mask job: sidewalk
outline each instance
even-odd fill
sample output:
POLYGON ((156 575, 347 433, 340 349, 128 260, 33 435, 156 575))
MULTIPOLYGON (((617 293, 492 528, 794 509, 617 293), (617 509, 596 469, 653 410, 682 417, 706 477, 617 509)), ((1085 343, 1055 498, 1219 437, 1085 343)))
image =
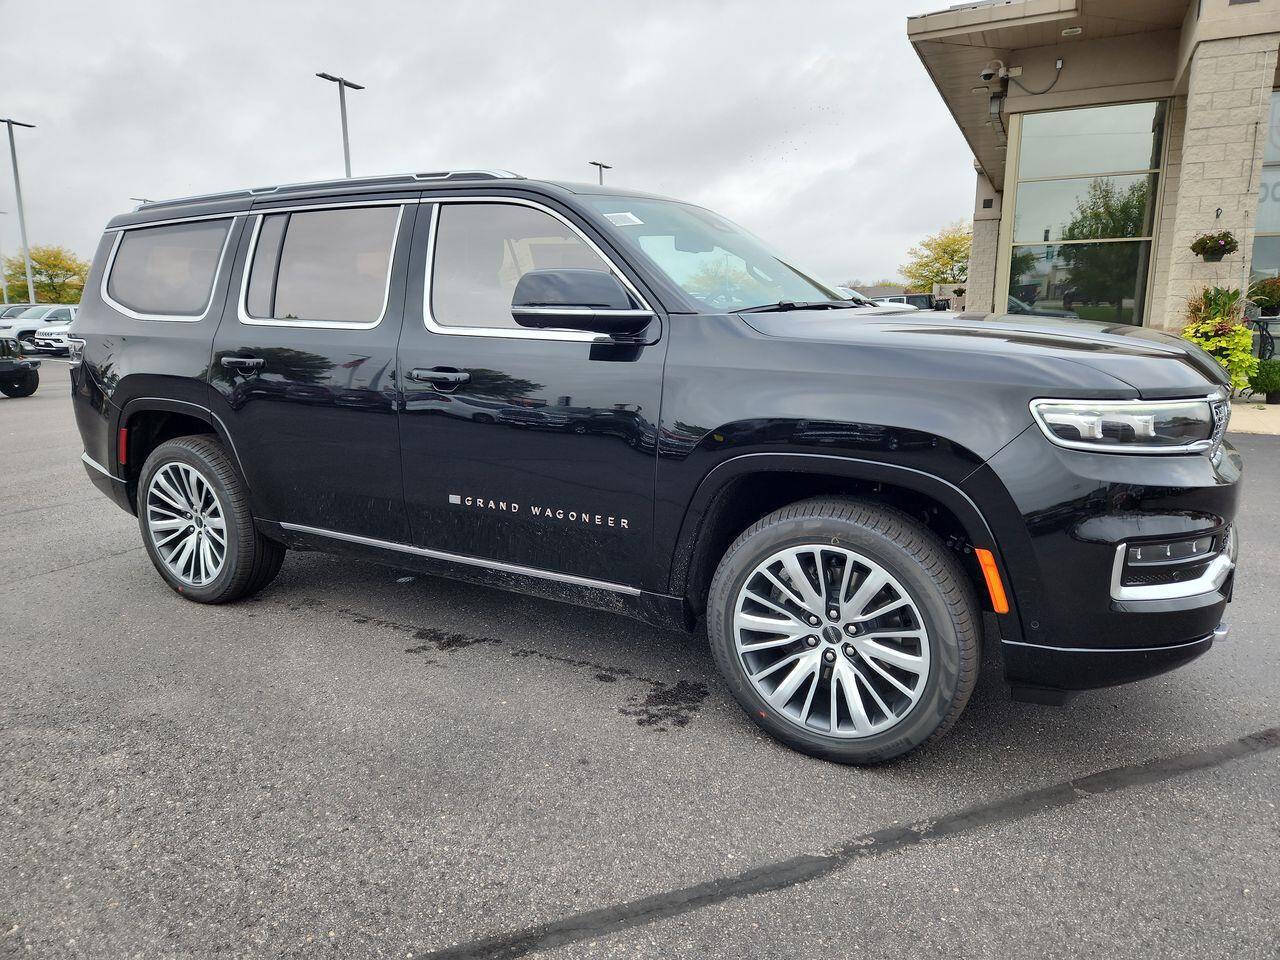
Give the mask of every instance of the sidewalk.
POLYGON ((1232 415, 1228 430, 1232 433, 1240 433, 1280 435, 1280 404, 1266 405, 1260 396, 1257 400, 1236 398, 1232 403, 1232 415))

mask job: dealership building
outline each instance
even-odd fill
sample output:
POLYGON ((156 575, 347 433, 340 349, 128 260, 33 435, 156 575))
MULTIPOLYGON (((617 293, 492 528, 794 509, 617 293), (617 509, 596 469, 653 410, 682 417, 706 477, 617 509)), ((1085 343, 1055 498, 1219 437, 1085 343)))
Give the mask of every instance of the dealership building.
POLYGON ((977 173, 971 258, 966 293, 967 309, 1050 313, 1176 329, 1184 322, 1187 300, 1208 285, 1235 286, 1280 274, 1280 103, 1277 56, 1280 39, 1280 0, 989 0, 908 19, 908 37, 972 150, 977 173), (1199 235, 1229 230, 1240 249, 1218 261, 1204 259, 1189 249, 1199 235))

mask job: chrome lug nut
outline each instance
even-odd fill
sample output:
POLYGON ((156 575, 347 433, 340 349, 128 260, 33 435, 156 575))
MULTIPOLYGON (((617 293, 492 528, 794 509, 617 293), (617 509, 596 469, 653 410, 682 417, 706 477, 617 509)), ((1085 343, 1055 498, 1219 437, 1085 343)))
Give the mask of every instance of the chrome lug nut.
POLYGON ((844 628, 846 633, 850 636, 856 635, 857 630, 857 626, 853 623, 848 623, 844 628))
POLYGON ((826 663, 833 663, 836 659, 836 652, 832 649, 829 648, 824 651, 823 658, 826 663))
POLYGON ((810 647, 815 647, 818 643, 818 637, 811 635, 805 638, 806 644, 810 647))
POLYGON ((843 647, 843 652, 848 656, 853 657, 855 653, 855 649, 852 644, 848 644, 846 643, 843 647))
POLYGON ((840 617, 838 608, 833 607, 828 609, 827 614, 828 618, 833 621, 838 621, 840 617))
POLYGON ((820 624, 820 619, 815 615, 811 614, 808 618, 808 623, 812 626, 816 626, 820 624))

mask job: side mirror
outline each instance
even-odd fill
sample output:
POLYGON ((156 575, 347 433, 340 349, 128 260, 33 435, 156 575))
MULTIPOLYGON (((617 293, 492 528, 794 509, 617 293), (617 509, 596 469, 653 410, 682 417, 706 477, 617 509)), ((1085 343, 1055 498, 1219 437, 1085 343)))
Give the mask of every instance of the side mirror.
POLYGON ((613 274, 598 270, 562 269, 530 271, 521 276, 513 292, 512 317, 519 326, 538 329, 570 329, 619 336, 636 334, 645 328, 653 318, 652 311, 636 308, 628 292, 613 274))

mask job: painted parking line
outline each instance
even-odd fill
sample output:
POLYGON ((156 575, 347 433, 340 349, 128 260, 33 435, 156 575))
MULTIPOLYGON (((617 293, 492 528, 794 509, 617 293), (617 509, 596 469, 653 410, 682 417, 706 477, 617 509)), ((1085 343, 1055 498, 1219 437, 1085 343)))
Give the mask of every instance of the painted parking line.
POLYGON ((1216 767, 1234 760, 1280 749, 1280 727, 1271 727, 1213 747, 1100 772, 968 808, 934 819, 907 825, 894 826, 860 836, 831 851, 766 864, 741 873, 488 938, 415 955, 416 960, 488 960, 519 957, 534 952, 609 935, 711 906, 725 901, 788 888, 830 875, 853 861, 875 857, 929 841, 968 833, 978 829, 1015 822, 1045 811, 1070 806, 1086 798, 1165 781, 1184 774, 1216 767))

